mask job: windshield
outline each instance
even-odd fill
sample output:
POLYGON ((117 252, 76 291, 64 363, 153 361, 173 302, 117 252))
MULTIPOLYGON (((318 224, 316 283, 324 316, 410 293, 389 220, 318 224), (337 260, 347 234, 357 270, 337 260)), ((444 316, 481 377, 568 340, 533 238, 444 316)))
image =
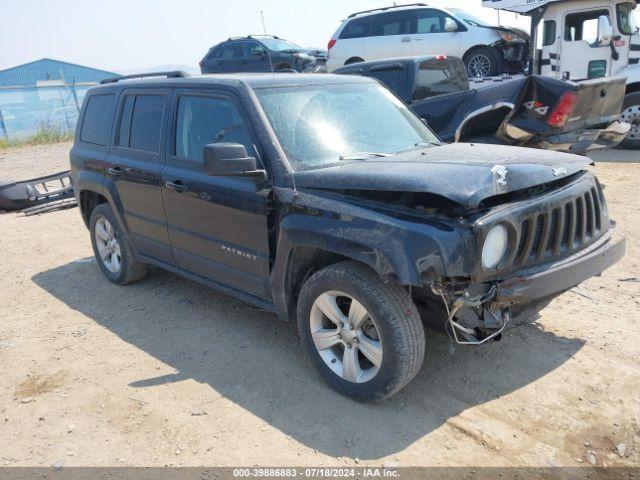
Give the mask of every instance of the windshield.
POLYGON ((267 48, 273 51, 299 50, 301 49, 301 47, 291 42, 284 40, 280 39, 268 38, 259 38, 260 42, 264 44, 267 48))
POLYGON ((350 84, 316 85, 304 87, 257 89, 256 93, 271 124, 294 170, 310 170, 335 165, 341 162, 366 160, 432 143, 439 143, 437 137, 399 100, 385 88, 377 84, 349 83, 350 84))
POLYGON ((617 5, 618 20, 620 32, 627 35, 632 35, 638 33, 638 28, 639 26, 637 14, 635 10, 635 5, 630 3, 622 3, 617 5))
POLYGON ((470 26, 479 27, 486 27, 491 26, 487 22, 463 10, 455 8, 449 8, 448 10, 455 15, 458 19, 463 21, 465 23, 470 26))

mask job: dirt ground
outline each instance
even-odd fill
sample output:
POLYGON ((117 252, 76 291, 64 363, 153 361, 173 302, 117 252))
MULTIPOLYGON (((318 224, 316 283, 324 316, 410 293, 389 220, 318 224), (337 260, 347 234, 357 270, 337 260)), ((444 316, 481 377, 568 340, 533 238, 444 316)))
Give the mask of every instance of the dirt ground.
MULTIPOLYGON (((627 255, 618 265, 555 299, 538 314, 518 319, 501 341, 481 348, 459 348, 450 356, 447 336, 429 331, 426 362, 416 379, 401 393, 381 405, 361 405, 338 395, 323 384, 302 353, 294 328, 251 306, 163 271, 153 270, 146 280, 124 288, 107 283, 93 259, 89 237, 76 209, 27 218, 14 213, 0 216, 0 466, 115 466, 126 465, 253 466, 361 465, 412 466, 517 466, 640 465, 640 153, 619 151, 600 153, 595 170, 605 186, 611 212, 627 237, 627 255), (621 162, 604 164, 609 157, 621 162)), ((0 151, 0 178, 27 178, 66 169, 69 143, 0 151)))

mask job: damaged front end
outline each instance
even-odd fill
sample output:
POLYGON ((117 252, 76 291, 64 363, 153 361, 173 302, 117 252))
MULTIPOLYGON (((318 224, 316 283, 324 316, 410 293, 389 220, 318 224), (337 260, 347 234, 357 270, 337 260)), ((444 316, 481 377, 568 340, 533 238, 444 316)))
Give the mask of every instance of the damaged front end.
POLYGON ((556 188, 533 199, 517 198, 502 204, 498 199, 487 199, 485 203, 497 205, 471 221, 477 243, 476 271, 467 279, 442 279, 430 285, 431 293, 442 301, 446 312, 446 329, 458 344, 479 345, 492 339, 499 340, 511 317, 511 307, 520 307, 558 294, 605 270, 624 256, 625 240, 616 230, 615 223, 610 220, 604 195, 596 178, 587 171, 575 175, 556 188), (497 227, 503 228, 507 233, 506 245, 496 262, 487 269, 483 256, 489 233, 497 227))

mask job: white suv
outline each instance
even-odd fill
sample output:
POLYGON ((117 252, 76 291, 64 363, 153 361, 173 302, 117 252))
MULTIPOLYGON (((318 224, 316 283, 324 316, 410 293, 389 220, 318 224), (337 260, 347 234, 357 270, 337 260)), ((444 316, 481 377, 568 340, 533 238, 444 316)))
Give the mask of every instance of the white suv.
POLYGON ((525 32, 491 25, 460 9, 429 7, 425 4, 400 5, 354 13, 344 20, 329 42, 328 46, 329 52, 327 67, 329 71, 344 65, 362 61, 420 55, 448 55, 462 58, 471 77, 483 77, 508 72, 521 72, 528 54, 529 37, 525 32))

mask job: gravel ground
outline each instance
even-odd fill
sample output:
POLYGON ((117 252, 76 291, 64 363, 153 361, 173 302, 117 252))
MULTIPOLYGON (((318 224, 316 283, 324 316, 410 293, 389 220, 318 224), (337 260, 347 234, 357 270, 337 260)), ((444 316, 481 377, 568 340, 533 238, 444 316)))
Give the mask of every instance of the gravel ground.
MULTIPOLYGON (((538 313, 519 318, 501 342, 481 348, 458 348, 451 357, 446 336, 429 331, 425 366, 410 386, 387 402, 372 406, 358 404, 339 396, 324 385, 303 356, 294 328, 251 306, 160 270, 153 270, 146 280, 125 288, 108 283, 93 261, 88 234, 76 209, 27 218, 16 214, 0 214, 1 287, 0 294, 0 466, 108 466, 141 465, 238 466, 376 465, 399 466, 517 466, 640 465, 640 194, 640 153, 619 151, 598 153, 600 162, 613 158, 626 163, 599 163, 594 169, 604 183, 612 214, 627 237, 627 256, 615 267, 558 297, 538 313)), ((0 179, 27 178, 66 169, 69 143, 0 151, 0 179)))

